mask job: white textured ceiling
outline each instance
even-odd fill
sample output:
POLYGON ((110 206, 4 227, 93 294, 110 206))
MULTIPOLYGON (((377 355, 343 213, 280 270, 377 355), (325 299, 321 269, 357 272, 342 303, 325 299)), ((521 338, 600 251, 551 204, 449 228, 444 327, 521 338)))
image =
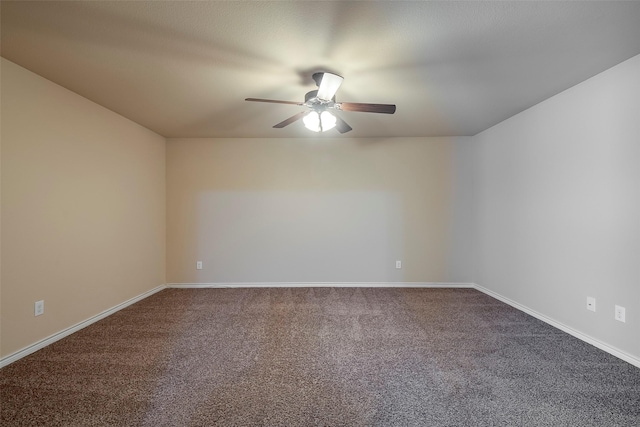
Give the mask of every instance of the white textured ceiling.
MULTIPOLYGON (((246 97, 303 101, 304 93, 315 88, 310 76, 313 71, 328 70, 346 77, 337 95, 337 101, 396 103, 396 115, 344 112, 340 115, 354 128, 346 137, 473 135, 640 52, 640 1, 451 2, 356 1, 138 2, 1 2, 1 56, 167 137, 316 137, 298 122, 280 130, 270 127, 301 110, 298 106, 244 102, 246 97)), ((326 133, 333 137, 340 135, 334 130, 326 133)))

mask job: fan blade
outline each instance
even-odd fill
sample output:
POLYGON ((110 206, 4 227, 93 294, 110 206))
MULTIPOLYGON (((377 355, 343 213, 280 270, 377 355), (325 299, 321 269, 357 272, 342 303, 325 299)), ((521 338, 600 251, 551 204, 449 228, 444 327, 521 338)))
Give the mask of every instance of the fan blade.
POLYGON ((339 132, 339 133, 343 134, 353 129, 342 119, 336 115, 334 114, 336 118, 336 128, 339 132))
POLYGON ((335 95, 343 80, 343 77, 333 74, 325 72, 322 77, 317 94, 318 98, 325 101, 329 101, 333 99, 335 95))
POLYGON ((390 114, 394 114, 396 110, 396 106, 392 104, 378 104, 360 103, 343 102, 335 104, 335 108, 343 111, 364 112, 381 113, 390 114))
POLYGON ((291 101, 287 101, 275 100, 268 99, 250 98, 246 98, 245 101, 260 102, 272 103, 287 104, 302 106, 304 104, 300 102, 291 101))
POLYGON ((303 111, 273 126, 273 128, 282 128, 302 118, 310 112, 308 111, 303 111))

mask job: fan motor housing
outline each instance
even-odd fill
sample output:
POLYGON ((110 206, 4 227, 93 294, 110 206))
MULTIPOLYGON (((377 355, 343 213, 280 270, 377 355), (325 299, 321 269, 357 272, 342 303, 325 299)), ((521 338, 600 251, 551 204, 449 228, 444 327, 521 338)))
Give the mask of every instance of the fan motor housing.
POLYGON ((307 93, 306 92, 305 98, 305 102, 308 102, 313 99, 318 97, 317 96, 318 90, 314 90, 307 93))

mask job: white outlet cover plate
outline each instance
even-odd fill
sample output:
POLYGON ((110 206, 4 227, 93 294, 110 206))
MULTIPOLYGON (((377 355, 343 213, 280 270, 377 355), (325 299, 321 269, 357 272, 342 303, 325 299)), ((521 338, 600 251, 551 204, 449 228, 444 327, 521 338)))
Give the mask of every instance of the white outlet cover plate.
POLYGON ((402 267, 402 262, 398 260, 397 262, 396 260, 396 269, 401 269, 402 267))
POLYGON ((587 297, 587 309, 594 312, 596 311, 596 302, 595 298, 591 297, 587 297))
POLYGON ((615 305, 615 319, 622 322, 626 322, 625 317, 625 308, 617 305, 615 305))
POLYGON ((38 316, 43 314, 44 312, 44 300, 39 300, 41 301, 36 301, 34 305, 34 316, 38 316))

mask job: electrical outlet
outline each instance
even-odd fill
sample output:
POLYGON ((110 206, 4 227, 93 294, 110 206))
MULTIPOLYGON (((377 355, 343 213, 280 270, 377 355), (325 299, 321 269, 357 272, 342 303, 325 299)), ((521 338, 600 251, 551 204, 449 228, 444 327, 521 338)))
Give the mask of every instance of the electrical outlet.
POLYGON ((402 262, 399 260, 397 260, 396 263, 396 269, 401 269, 402 267, 402 262))
POLYGON ((587 309, 594 312, 596 311, 596 302, 595 298, 591 297, 587 297, 587 309))
POLYGON ((39 316, 43 314, 44 312, 44 300, 39 300, 41 301, 36 301, 34 305, 34 316, 39 316))
POLYGON ((196 269, 198 270, 202 270, 203 266, 203 265, 202 261, 197 261, 196 265, 196 269))
POLYGON ((621 322, 625 322, 625 308, 617 305, 615 305, 615 313, 614 315, 615 319, 621 322))

